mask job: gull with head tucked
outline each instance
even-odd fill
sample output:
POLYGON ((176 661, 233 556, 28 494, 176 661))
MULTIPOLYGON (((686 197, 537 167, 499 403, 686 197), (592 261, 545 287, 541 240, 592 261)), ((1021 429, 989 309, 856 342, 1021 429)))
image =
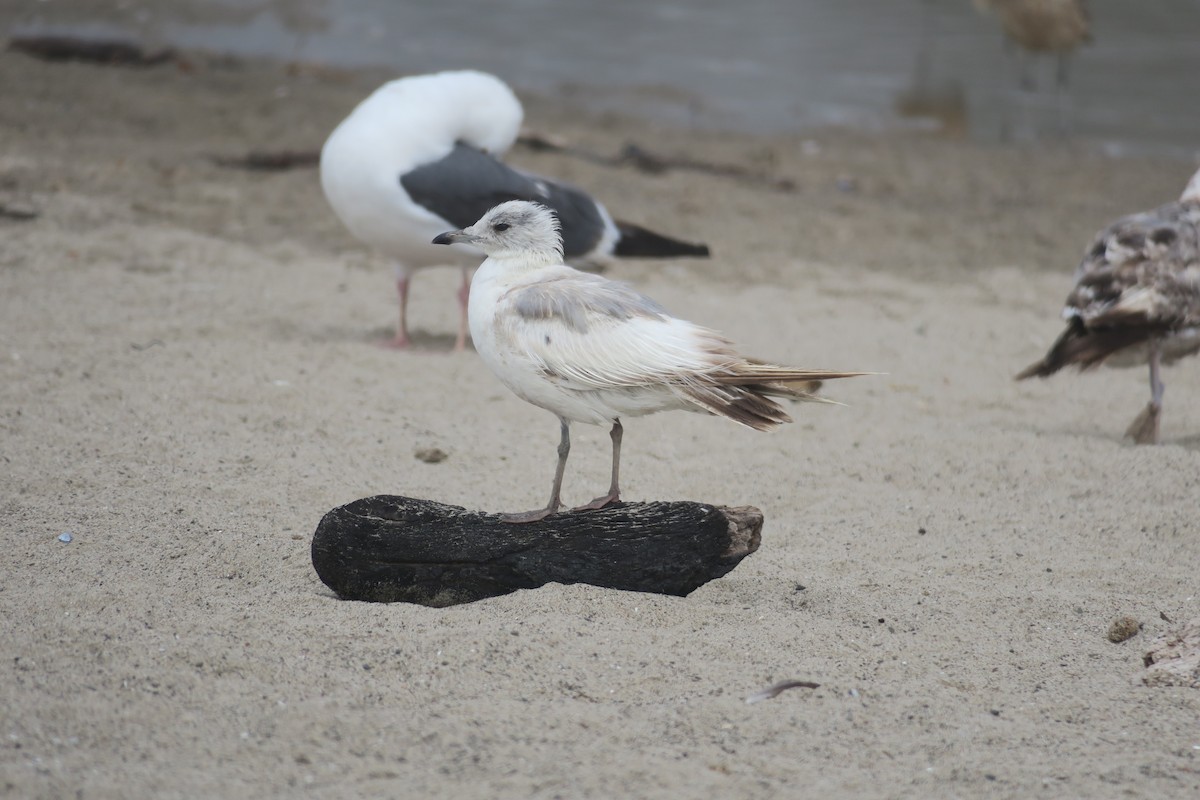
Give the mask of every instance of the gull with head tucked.
POLYGON ((626 285, 564 266, 558 219, 550 209, 528 201, 509 201, 494 207, 472 226, 436 236, 434 244, 466 243, 488 254, 472 280, 468 313, 471 335, 480 357, 515 395, 558 416, 561 424, 561 438, 551 496, 546 508, 505 516, 511 522, 537 521, 561 509, 560 492, 570 444, 570 422, 610 425, 613 453, 609 492, 574 510, 601 508, 620 499, 618 478, 623 418, 668 410, 689 410, 721 415, 755 430, 768 431, 792 419, 772 397, 820 400, 812 394, 821 381, 866 373, 784 368, 741 356, 721 334, 669 315, 659 304, 626 285))
POLYGON ((554 209, 562 221, 565 257, 575 266, 600 268, 618 258, 707 257, 709 248, 662 235, 634 223, 614 219, 600 201, 573 185, 513 168, 500 160, 518 137, 524 111, 514 92, 496 76, 472 70, 455 70, 391 80, 367 97, 336 127, 323 146, 320 161, 320 183, 333 211, 355 237, 395 260, 399 315, 395 337, 387 343, 396 348, 408 347, 407 305, 411 275, 417 270, 442 265, 461 267, 463 280, 458 296, 461 313, 455 350, 463 350, 466 338, 466 311, 470 272, 484 258, 478 249, 462 245, 450 248, 431 247, 431 237, 452 227, 466 227, 499 202, 516 199, 535 200, 554 209))

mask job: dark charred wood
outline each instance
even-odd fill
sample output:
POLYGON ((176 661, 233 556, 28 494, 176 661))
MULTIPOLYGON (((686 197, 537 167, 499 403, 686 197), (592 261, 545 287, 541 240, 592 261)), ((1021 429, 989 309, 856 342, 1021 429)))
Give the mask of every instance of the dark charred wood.
POLYGON ((750 507, 728 508, 693 502, 621 503, 598 510, 560 513, 535 523, 511 524, 499 516, 425 500, 394 496, 371 496, 331 510, 319 522, 311 544, 312 561, 319 578, 342 599, 378 602, 406 602, 436 607, 465 603, 552 583, 584 583, 614 589, 684 596, 711 580, 725 575, 759 546, 763 519, 760 510, 750 507))
POLYGON ((525 131, 516 138, 516 144, 533 152, 561 154, 606 167, 617 167, 622 165, 623 159, 619 156, 611 156, 599 153, 583 148, 575 147, 556 137, 535 132, 525 131))
POLYGON ((721 177, 725 177, 747 182, 763 184, 772 189, 784 192, 794 192, 797 188, 795 182, 788 178, 763 174, 736 164, 710 162, 685 156, 666 156, 651 152, 636 143, 627 142, 622 149, 619 157, 622 162, 630 164, 639 170, 651 174, 662 173, 677 169, 704 173, 721 177))
POLYGON ((11 202, 0 200, 0 218, 21 221, 26 221, 35 219, 40 216, 40 212, 31 205, 17 201, 11 202))
POLYGON ((320 160, 320 150, 283 150, 279 151, 252 151, 242 156, 212 156, 213 162, 220 166, 251 171, 283 171, 292 169, 317 167, 320 160))
POLYGON ((534 152, 549 152, 577 158, 592 163, 608 167, 630 167, 647 174, 661 174, 676 170, 693 171, 762 186, 775 191, 790 193, 798 190, 796 182, 789 178, 765 174, 737 164, 716 163, 684 156, 668 156, 655 153, 642 146, 628 141, 614 157, 571 146, 552 137, 536 133, 527 132, 518 137, 516 143, 534 152))
POLYGON ((148 50, 136 42, 119 39, 97 39, 66 35, 21 35, 10 38, 8 48, 47 61, 80 61, 108 65, 147 67, 164 63, 175 59, 175 52, 168 48, 148 50))

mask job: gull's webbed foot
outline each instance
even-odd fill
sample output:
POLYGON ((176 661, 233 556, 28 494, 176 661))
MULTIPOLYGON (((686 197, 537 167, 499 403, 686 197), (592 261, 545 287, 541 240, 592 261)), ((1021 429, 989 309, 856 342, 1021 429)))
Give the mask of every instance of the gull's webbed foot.
POLYGON ((597 510, 620 501, 619 493, 612 492, 607 495, 596 498, 586 504, 572 508, 573 512, 588 510, 597 510))
POLYGON ((1133 439, 1136 444, 1157 444, 1159 433, 1159 421, 1162 408, 1150 401, 1125 432, 1125 436, 1133 439))
POLYGON ((499 515, 500 519, 505 522, 515 524, 519 524, 535 522, 542 520, 555 513, 558 509, 550 507, 524 512, 512 513, 504 513, 499 515))
POLYGON ((407 349, 411 343, 407 335, 403 334, 399 334, 390 338, 378 340, 376 343, 380 348, 398 350, 407 349))

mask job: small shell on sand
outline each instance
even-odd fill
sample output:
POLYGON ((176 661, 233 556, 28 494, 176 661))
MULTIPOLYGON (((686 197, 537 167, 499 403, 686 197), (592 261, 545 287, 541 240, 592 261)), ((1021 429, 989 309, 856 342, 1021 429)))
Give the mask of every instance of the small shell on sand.
POLYGON ((439 448, 424 448, 416 450, 414 454, 415 458, 426 463, 439 463, 443 461, 448 457, 447 453, 439 448))
POLYGON ((1108 640, 1114 643, 1121 643, 1135 636, 1139 631, 1141 626, 1137 620, 1133 617, 1127 615, 1118 617, 1112 621, 1108 629, 1107 636, 1108 640))

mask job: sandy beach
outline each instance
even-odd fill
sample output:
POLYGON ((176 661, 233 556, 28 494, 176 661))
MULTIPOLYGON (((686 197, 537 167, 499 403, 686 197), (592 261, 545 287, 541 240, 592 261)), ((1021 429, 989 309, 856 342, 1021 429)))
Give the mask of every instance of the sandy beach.
MULTIPOLYGON (((213 162, 259 149, 312 149, 385 76, 202 57, 142 70, 48 63, 7 51, 0 58, 0 203, 36 218, 0 217, 0 620, 0 796, 16 798, 452 797, 456 798, 1191 797, 1200 792, 1200 691, 1142 685, 1143 655, 1153 638, 1200 614, 1200 362, 1168 368, 1161 446, 1135 448, 1120 436, 1148 398, 1145 370, 1106 370, 1018 384, 1011 379, 1053 341, 1073 268, 1091 235, 1114 217, 1175 199, 1196 165, 1166 158, 1111 159, 1062 142, 990 147, 934 136, 822 132, 775 139, 672 129, 524 97, 529 127, 599 153, 615 153, 627 142, 795 181, 796 191, 682 169, 656 175, 518 148, 513 163, 584 185, 620 216, 712 246, 709 262, 621 263, 608 273, 651 294, 675 314, 721 330, 754 355, 791 365, 886 372, 827 387, 844 406, 795 406, 796 423, 767 436, 706 416, 678 413, 626 421, 622 480, 627 500, 686 499, 763 509, 762 547, 727 576, 682 599, 560 584, 448 609, 339 601, 316 577, 308 554, 313 528, 327 509, 372 494, 400 494, 493 511, 532 508, 546 500, 558 434, 554 417, 511 396, 472 353, 448 354, 456 323, 454 270, 423 271, 413 282, 414 351, 397 353, 372 345, 394 325, 391 266, 348 236, 328 209, 312 169, 252 173, 213 162), (748 705, 746 696, 788 678, 821 684, 748 705), (1122 614, 1143 626, 1119 645, 1105 634, 1122 614), (449 455, 438 464, 414 456, 433 446, 449 455)), ((564 491, 568 502, 591 499, 608 481, 608 431, 577 425, 564 491)))

